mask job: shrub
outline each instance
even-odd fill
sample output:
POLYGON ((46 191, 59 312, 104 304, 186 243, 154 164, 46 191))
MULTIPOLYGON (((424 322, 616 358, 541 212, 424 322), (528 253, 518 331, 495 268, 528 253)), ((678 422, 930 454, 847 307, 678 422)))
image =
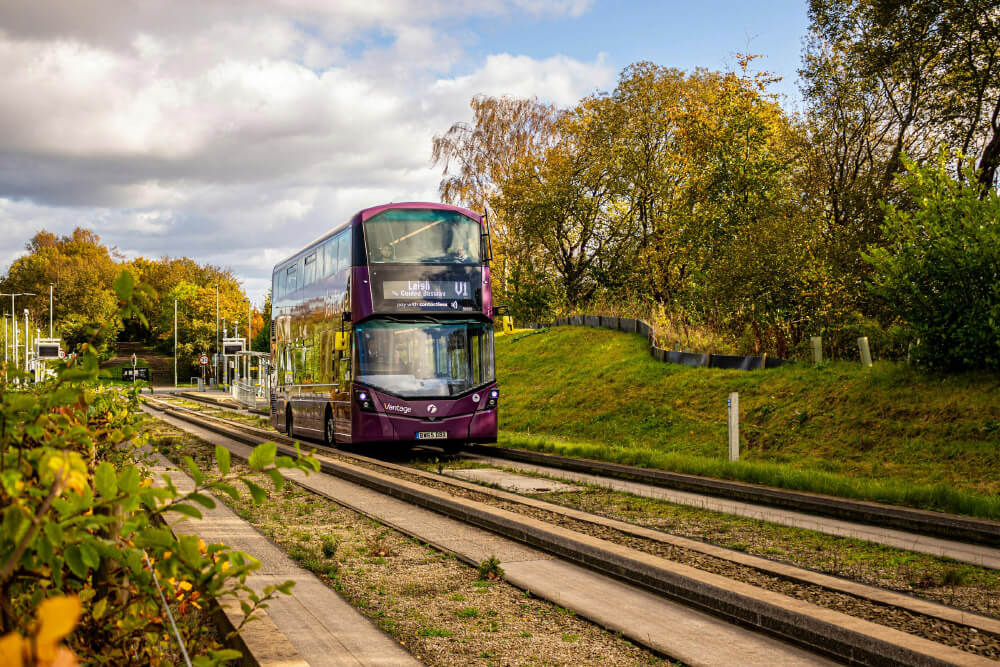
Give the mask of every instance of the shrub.
MULTIPOLYGON (((234 483, 244 483, 258 504, 267 494, 245 475, 230 474, 228 449, 216 447, 218 474, 204 474, 189 456, 184 460, 195 489, 183 494, 168 481, 156 487, 143 463, 143 436, 136 427, 138 401, 134 390, 98 385, 98 356, 94 346, 84 343, 77 358, 61 365, 53 382, 29 386, 18 372, 5 367, 0 378, 0 508, 0 609, 0 644, 16 653, 22 645, 37 651, 39 630, 32 617, 44 624, 54 608, 69 608, 80 617, 78 626, 67 639, 68 646, 92 664, 159 664, 173 660, 174 639, 160 639, 171 630, 162 615, 160 588, 174 612, 183 642, 200 666, 238 657, 238 652, 221 650, 204 628, 203 604, 207 599, 238 598, 247 620, 276 593, 289 593, 293 581, 254 592, 245 583, 247 575, 260 566, 255 559, 220 544, 206 544, 193 535, 175 535, 164 521, 169 512, 200 519, 200 507, 214 508, 213 492, 238 497, 234 483)), ((267 473, 278 486, 281 478, 277 468, 319 469, 312 457, 277 457, 274 442, 257 446, 247 461, 251 470, 267 473)), ((119 315, 133 314, 131 277, 125 272, 114 285, 123 305, 119 315)), ((68 635, 74 623, 58 625, 57 639, 68 635)), ((55 642, 45 650, 57 651, 55 642)))
POLYGON ((1000 195, 993 189, 985 191, 979 186, 974 169, 965 167, 963 180, 954 179, 949 173, 945 154, 941 152, 936 163, 923 168, 907 161, 907 171, 897 178, 912 199, 912 209, 896 205, 885 206, 884 234, 887 240, 885 247, 871 249, 864 257, 875 269, 871 289, 889 304, 911 330, 916 342, 912 352, 914 362, 940 369, 1000 368, 1000 195))
POLYGON ((495 555, 491 555, 490 558, 484 560, 479 564, 478 571, 478 577, 480 581, 491 581, 503 578, 504 572, 500 565, 500 559, 495 555))

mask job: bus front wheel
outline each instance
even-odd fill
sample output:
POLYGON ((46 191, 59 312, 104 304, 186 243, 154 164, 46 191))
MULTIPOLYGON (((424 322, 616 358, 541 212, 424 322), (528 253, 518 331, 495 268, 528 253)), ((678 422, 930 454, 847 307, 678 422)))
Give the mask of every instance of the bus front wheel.
POLYGON ((325 446, 332 448, 336 448, 335 429, 335 422, 332 410, 328 407, 326 410, 324 420, 324 434, 323 441, 325 446))

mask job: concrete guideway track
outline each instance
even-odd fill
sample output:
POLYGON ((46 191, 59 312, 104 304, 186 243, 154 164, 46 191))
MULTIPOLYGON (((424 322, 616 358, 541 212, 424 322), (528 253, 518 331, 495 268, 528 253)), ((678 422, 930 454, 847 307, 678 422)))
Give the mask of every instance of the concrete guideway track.
MULTIPOLYGON (((623 533, 667 544, 753 568, 763 573, 808 585, 820 586, 830 591, 847 594, 879 604, 902 609, 931 618, 966 626, 984 632, 1000 636, 1000 620, 920 598, 817 572, 812 570, 687 538, 505 491, 454 478, 445 479, 438 475, 405 465, 401 465, 341 450, 336 454, 369 464, 442 483, 564 516, 573 519, 608 527, 623 533)), ((466 454, 467 457, 498 465, 589 482, 593 481, 590 476, 498 459, 466 454)), ((615 488, 632 491, 634 483, 605 478, 595 478, 600 485, 607 482, 615 488)), ((284 435, 250 427, 249 432, 289 441, 284 435)), ((660 498, 659 493, 680 493, 653 487, 650 491, 651 497, 660 498)), ((244 430, 247 426, 214 417, 209 418, 244 430)), ((766 520, 766 517, 752 514, 753 518, 766 520)), ((957 543, 957 547, 965 547, 964 543, 957 543)), ((974 547, 985 550, 990 547, 974 547)))
POLYGON ((700 497, 713 497, 739 501, 750 506, 768 506, 788 509, 804 515, 822 515, 854 523, 897 529, 909 534, 921 534, 945 539, 1000 547, 1000 522, 964 516, 792 490, 674 472, 585 459, 580 459, 525 450, 501 448, 487 445, 477 445, 469 449, 470 453, 592 475, 602 478, 614 478, 696 494, 700 497))
MULTIPOLYGON (((498 555, 505 571, 504 579, 514 585, 569 609, 640 644, 690 665, 830 665, 829 660, 778 640, 729 623, 712 615, 697 611, 657 595, 552 556, 491 532, 331 475, 317 474, 305 475, 298 471, 289 471, 286 476, 300 485, 446 552, 451 552, 470 564, 475 564, 492 555, 498 555)), ((225 446, 238 457, 247 458, 251 449, 249 445, 168 415, 156 414, 159 418, 206 441, 225 446)))
MULTIPOLYGON (((609 572, 685 602, 853 662, 864 664, 996 664, 986 659, 892 629, 703 571, 697 570, 641 552, 473 501, 462 501, 449 494, 321 456, 325 471, 441 512, 448 513, 564 557, 609 572)), ((289 439, 269 431, 236 425, 226 426, 221 419, 201 417, 193 411, 170 409, 172 414, 251 445, 267 439, 285 441, 289 439)), ((639 642, 649 645, 644 638, 630 635, 639 642)))
POLYGON ((482 456, 468 452, 465 457, 495 466, 550 476, 554 478, 582 482, 636 495, 694 507, 737 515, 788 526, 812 530, 830 535, 854 538, 916 552, 949 558, 987 568, 1000 569, 1000 548, 940 538, 862 523, 854 522, 795 511, 651 485, 646 483, 572 471, 561 468, 525 462, 502 456, 482 456))
MULTIPOLYGON (((268 585, 276 585, 288 580, 296 581, 292 596, 279 596, 271 600, 262 620, 250 622, 241 634, 242 643, 252 655, 252 664, 275 667, 296 667, 300 665, 348 667, 389 665, 407 667, 421 664, 414 657, 311 573, 297 566, 288 556, 223 503, 219 501, 213 510, 202 508, 203 520, 193 521, 183 518, 171 524, 174 532, 197 535, 207 542, 222 542, 237 550, 250 554, 261 562, 261 568, 247 578, 247 584, 257 591, 268 585)), ((194 489, 193 480, 162 456, 156 453, 157 464, 152 469, 156 478, 165 473, 182 493, 194 489)), ((227 616, 241 618, 240 610, 226 609, 227 616)))

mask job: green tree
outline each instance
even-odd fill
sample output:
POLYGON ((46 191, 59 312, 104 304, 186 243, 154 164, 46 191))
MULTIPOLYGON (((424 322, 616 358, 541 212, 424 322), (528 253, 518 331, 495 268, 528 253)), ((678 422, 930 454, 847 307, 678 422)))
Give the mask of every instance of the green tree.
POLYGON ((885 247, 873 247, 865 257, 874 270, 871 287, 910 328, 915 339, 913 358, 922 365, 943 369, 985 368, 1000 369, 1000 197, 995 189, 983 188, 972 165, 967 163, 961 180, 951 175, 946 153, 942 151, 934 164, 925 167, 904 160, 907 171, 897 179, 915 203, 911 208, 888 203, 883 228, 886 239, 885 247))
MULTIPOLYGON (((851 289, 860 296, 869 266, 861 260, 861 250, 881 241, 882 201, 899 202, 907 193, 896 186, 894 176, 902 170, 904 153, 919 164, 932 159, 941 140, 957 153, 978 156, 978 180, 987 187, 995 185, 1000 158, 1000 6, 991 0, 809 0, 810 27, 801 72, 815 152, 814 165, 824 176, 813 196, 825 221, 823 230, 830 253, 843 276, 856 278, 851 289)), ((956 177, 964 177, 956 164, 956 177)))

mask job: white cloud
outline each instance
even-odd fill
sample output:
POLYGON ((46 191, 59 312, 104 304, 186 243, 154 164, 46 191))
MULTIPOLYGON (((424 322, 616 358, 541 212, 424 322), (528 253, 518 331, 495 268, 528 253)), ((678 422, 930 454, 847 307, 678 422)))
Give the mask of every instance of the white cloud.
MULTIPOLYGON (((365 206, 386 201, 436 199, 439 174, 429 164, 431 136, 469 117, 468 100, 477 93, 535 96, 564 106, 614 81, 614 73, 601 56, 589 63, 561 56, 541 59, 498 53, 470 66, 460 40, 434 23, 453 9, 448 2, 286 0, 232 5, 216 0, 200 3, 198 12, 181 12, 168 2, 94 2, 68 4, 57 12, 0 5, 0 69, 5 72, 0 107, 0 268, 7 266, 40 227, 64 235, 77 225, 91 228, 126 254, 183 255, 233 268, 255 296, 264 290, 272 263, 365 206)), ((590 2, 519 0, 512 7, 495 0, 463 4, 463 14, 498 14, 516 11, 573 16, 587 9, 590 2)))

